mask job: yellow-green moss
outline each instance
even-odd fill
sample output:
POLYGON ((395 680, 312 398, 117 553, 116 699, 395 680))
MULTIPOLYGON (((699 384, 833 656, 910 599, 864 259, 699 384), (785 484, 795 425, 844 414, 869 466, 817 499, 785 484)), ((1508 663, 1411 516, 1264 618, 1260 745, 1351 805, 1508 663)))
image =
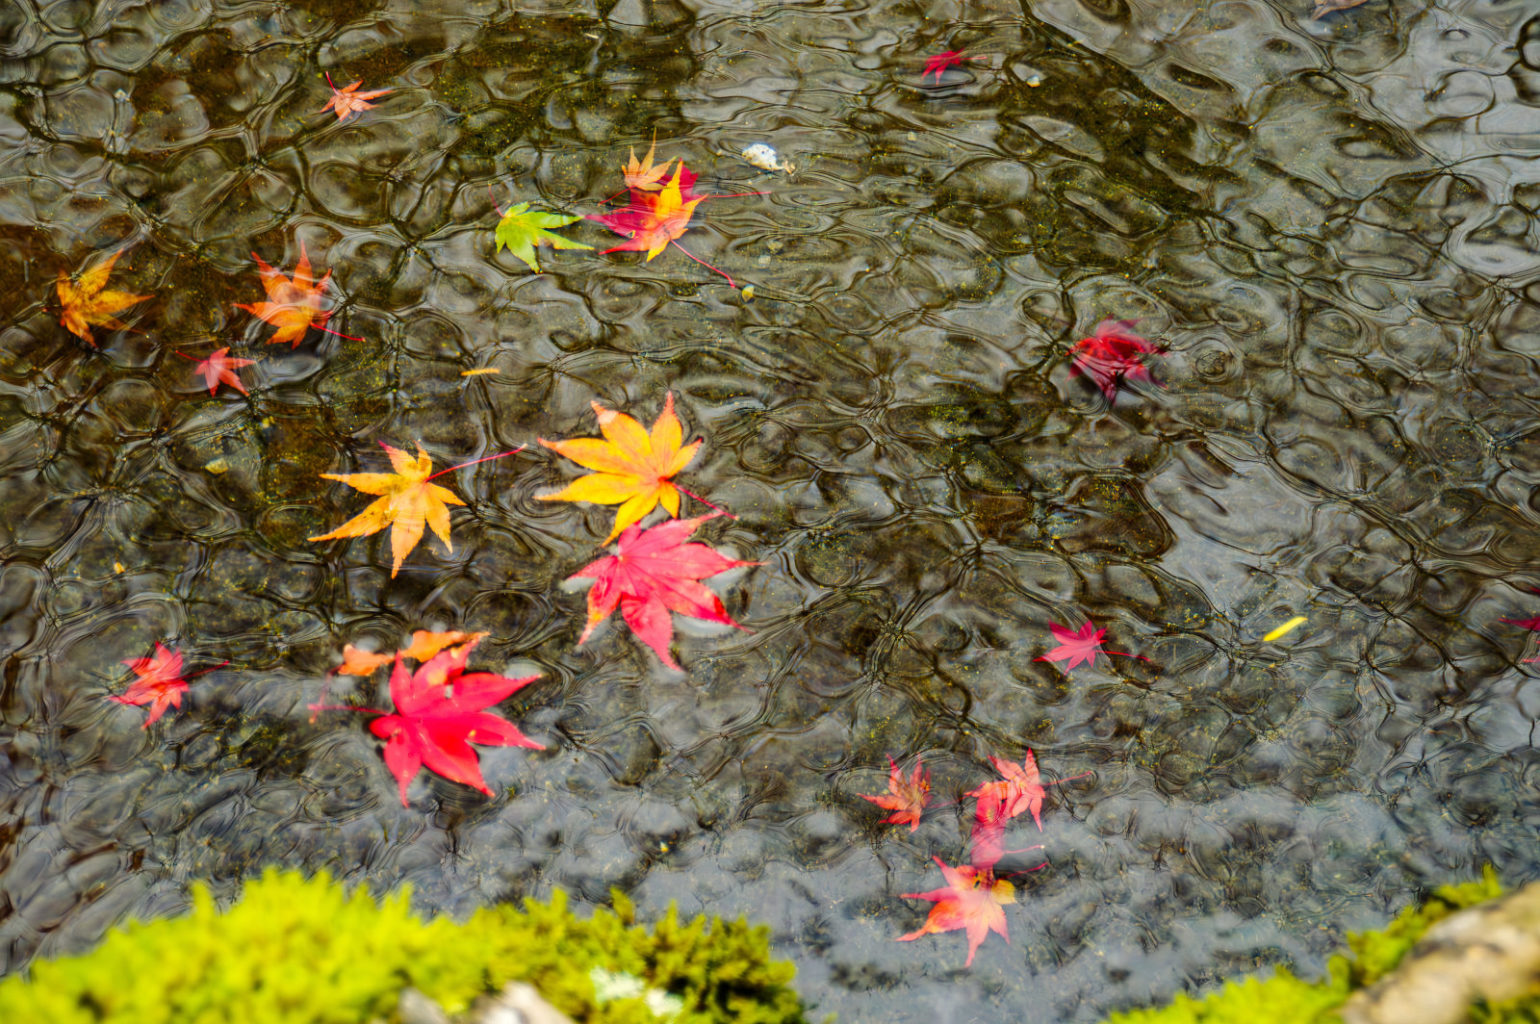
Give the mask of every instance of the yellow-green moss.
MULTIPOLYGON (((1493 871, 1488 867, 1480 880, 1440 887, 1425 904, 1404 909, 1385 929, 1348 935, 1349 952, 1329 959, 1326 977, 1318 982, 1305 981, 1282 969, 1264 980, 1253 977, 1227 983, 1223 988, 1198 1000, 1181 993, 1167 1006, 1113 1014, 1104 1024, 1310 1024, 1332 1020, 1332 1014, 1355 990, 1372 984, 1394 968, 1430 926, 1458 910, 1498 896, 1502 889, 1493 871)), ((1540 1024, 1540 1001, 1528 1000, 1508 1006, 1473 1008, 1472 1020, 1484 1024, 1540 1024)))
POLYGON ((631 904, 617 894, 614 908, 583 919, 570 912, 560 891, 549 903, 526 901, 523 910, 506 905, 483 909, 461 924, 445 918, 423 921, 411 913, 405 891, 378 903, 362 890, 350 894, 323 875, 312 878, 271 870, 247 884, 241 900, 220 914, 207 890, 195 887, 191 914, 116 930, 87 955, 35 963, 28 974, 0 980, 0 1020, 77 1024, 362 1024, 374 1017, 390 1019, 402 988, 414 985, 453 1012, 511 980, 528 980, 554 1005, 582 1024, 658 1024, 644 997, 596 1000, 591 972, 595 967, 636 976, 650 989, 679 996, 685 1008, 667 1020, 680 1024, 802 1024, 802 1003, 789 986, 795 968, 770 959, 768 930, 714 918, 680 922, 673 908, 651 929, 634 924, 631 904))

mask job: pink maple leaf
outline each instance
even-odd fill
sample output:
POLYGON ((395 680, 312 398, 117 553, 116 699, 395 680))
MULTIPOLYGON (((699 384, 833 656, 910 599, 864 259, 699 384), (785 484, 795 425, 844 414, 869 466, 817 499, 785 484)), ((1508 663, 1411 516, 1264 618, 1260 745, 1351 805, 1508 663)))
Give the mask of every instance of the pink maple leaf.
MULTIPOLYGON (((1023 813, 1030 813, 1038 829, 1042 830, 1041 811, 1046 791, 1033 751, 1028 750, 1022 765, 1003 759, 991 756, 990 761, 1000 775, 1000 779, 985 783, 966 795, 977 798, 975 833, 1001 827, 1004 822, 1023 813)), ((1046 784, 1051 785, 1085 777, 1091 773, 1085 773, 1046 784)))
POLYGON ((637 637, 653 649, 668 668, 681 669, 668 652, 673 633, 671 612, 744 629, 730 617, 718 596, 697 581, 735 567, 760 564, 727 558, 705 544, 684 542, 701 523, 714 515, 668 521, 645 530, 638 524, 628 527, 617 540, 615 555, 606 556, 587 565, 570 578, 594 578, 588 597, 588 620, 578 644, 585 642, 598 624, 619 607, 624 620, 637 637))
POLYGON ((215 351, 206 358, 200 361, 181 352, 176 353, 197 363, 193 370, 195 375, 201 374, 211 395, 216 393, 220 383, 228 384, 243 394, 250 394, 235 371, 240 368, 254 364, 256 360, 228 357, 229 346, 215 351))
POLYGON ((137 677, 123 694, 107 696, 109 700, 126 705, 150 705, 150 712, 142 727, 146 729, 157 720, 171 707, 181 707, 182 693, 188 689, 188 684, 183 677, 183 658, 179 652, 156 642, 153 656, 122 661, 137 677))
POLYGON ((978 947, 991 930, 1009 942, 1003 906, 1015 902, 1014 888, 1010 882, 996 878, 990 868, 978 869, 967 866, 949 867, 937 857, 933 857, 947 883, 947 887, 923 893, 902 894, 903 898, 923 899, 935 903, 921 929, 899 937, 899 941, 910 941, 925 935, 965 928, 968 942, 968 956, 964 966, 970 966, 978 947))
POLYGON ((1141 355, 1161 353, 1165 350, 1132 332, 1133 321, 1106 319, 1097 324, 1091 336, 1078 341, 1071 351, 1072 361, 1070 377, 1087 375, 1111 402, 1115 400, 1118 385, 1129 380, 1153 380, 1148 369, 1140 360, 1141 355))
POLYGON ((890 756, 889 794, 881 795, 858 794, 863 798, 894 813, 882 820, 883 824, 893 823, 910 825, 912 831, 916 830, 925 806, 929 802, 930 786, 930 773, 923 769, 922 761, 917 759, 910 777, 907 778, 890 756))
POLYGON ((985 60, 985 56, 976 56, 966 57, 962 56, 962 51, 954 51, 950 50, 937 54, 928 56, 921 77, 922 83, 927 76, 934 74, 938 85, 941 81, 942 73, 949 67, 967 60, 985 60))
POLYGON ((397 653, 389 685, 395 714, 366 708, 355 709, 380 716, 370 723, 370 732, 386 741, 382 757, 398 783, 403 806, 408 806, 407 787, 422 767, 491 796, 471 744, 545 749, 505 719, 486 710, 539 677, 510 678, 488 673, 463 673, 475 640, 443 651, 410 672, 397 653))
POLYGON ((1034 660, 1055 661, 1067 661, 1063 671, 1067 673, 1079 664, 1084 663, 1094 666, 1097 654, 1132 657, 1148 661, 1146 657, 1125 652, 1103 651, 1101 646, 1107 631, 1088 622, 1076 632, 1055 623, 1050 623, 1049 629, 1060 645, 1034 660))

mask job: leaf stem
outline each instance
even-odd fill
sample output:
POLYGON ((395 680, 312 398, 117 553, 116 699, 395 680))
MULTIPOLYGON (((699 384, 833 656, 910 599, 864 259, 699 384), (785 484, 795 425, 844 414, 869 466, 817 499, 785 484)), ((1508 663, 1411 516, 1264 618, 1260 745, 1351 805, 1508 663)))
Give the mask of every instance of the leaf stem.
POLYGON ((738 517, 734 514, 707 500, 676 483, 672 485, 680 492, 712 509, 717 513, 736 520, 738 517))
POLYGON ((487 187, 488 187, 489 196, 493 202, 494 208, 499 213, 500 217, 504 215, 504 212, 498 204, 490 182, 487 187))
POLYGON ((228 659, 216 665, 205 668, 184 677, 184 679, 189 680, 216 670, 229 664, 228 659))
POLYGON ((350 336, 321 324, 311 325, 322 331, 345 339, 363 342, 367 340, 360 337, 350 336))
POLYGON ((671 240, 671 243, 688 257, 699 264, 708 268, 722 276, 726 279, 730 287, 736 289, 737 287, 730 275, 716 267, 696 257, 687 250, 675 240, 671 240))
POLYGON ((329 86, 333 92, 338 92, 330 76, 329 71, 323 71, 329 86))
POLYGON ((459 469, 516 454, 524 450, 528 445, 520 445, 518 448, 467 462, 447 468, 431 475, 425 479, 431 480, 459 469))
POLYGON ((178 350, 174 350, 175 354, 191 361, 200 362, 205 360, 199 360, 197 357, 188 355, 178 350))

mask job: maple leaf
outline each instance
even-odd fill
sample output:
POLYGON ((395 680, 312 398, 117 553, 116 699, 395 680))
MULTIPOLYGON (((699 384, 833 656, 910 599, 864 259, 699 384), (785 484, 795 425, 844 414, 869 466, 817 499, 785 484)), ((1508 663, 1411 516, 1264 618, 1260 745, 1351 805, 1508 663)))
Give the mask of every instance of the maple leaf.
POLYGON ((394 653, 375 653, 362 650, 350 644, 345 645, 343 653, 344 661, 333 672, 338 675, 368 676, 382 666, 390 663, 398 656, 411 659, 421 663, 429 660, 447 648, 464 644, 475 644, 490 634, 483 632, 450 631, 439 632, 415 630, 410 645, 394 653))
POLYGON ((1532 631, 1540 631, 1540 617, 1529 619, 1517 620, 1502 618, 1498 620, 1499 622, 1513 624, 1532 631))
MULTIPOLYGON (((156 642, 153 656, 122 661, 136 674, 136 679, 122 695, 109 695, 106 699, 125 705, 151 705, 149 715, 141 727, 146 729, 163 715, 169 707, 181 707, 182 693, 188 689, 188 682, 183 676, 183 658, 179 652, 156 642)), ((229 662, 223 663, 195 674, 211 671, 229 662)))
POLYGON ((1319 20, 1327 14, 1356 7, 1368 2, 1368 0, 1316 0, 1316 5, 1310 16, 1314 19, 1319 20))
POLYGON ((663 188, 662 179, 667 173, 672 161, 667 161, 661 166, 654 166, 654 158, 656 143, 656 132, 654 132, 652 143, 646 156, 643 161, 638 161, 632 147, 629 162, 622 166, 622 172, 627 188, 645 191, 655 191, 663 188))
POLYGON ((679 516, 682 490, 670 479, 686 467, 702 444, 700 438, 683 446, 683 432, 669 391, 664 408, 649 432, 630 416, 591 402, 604 439, 584 438, 559 441, 538 440, 540 444, 586 468, 598 471, 580 478, 556 493, 540 496, 540 500, 584 501, 602 504, 619 504, 615 522, 603 544, 611 543, 624 529, 638 522, 659 504, 672 516, 679 516))
MULTIPOLYGON (((979 801, 976 807, 976 820, 970 834, 971 849, 970 862, 975 869, 993 869, 1006 854, 1023 853, 1044 848, 1041 844, 1024 848, 1008 850, 1003 847, 1005 818, 1003 804, 991 799, 979 801)), ((1037 870, 1047 865, 1046 861, 1029 870, 1037 870)))
POLYGON ((578 215, 564 215, 540 211, 530 211, 528 202, 512 206, 501 218, 495 229, 497 252, 507 247, 513 256, 524 262, 535 272, 540 272, 535 250, 536 246, 544 244, 556 249, 576 249, 591 250, 593 246, 575 242, 558 235, 547 229, 568 225, 584 218, 578 215))
POLYGON ((62 306, 60 324, 93 347, 97 347, 90 329, 94 325, 126 330, 127 325, 115 318, 115 314, 136 303, 152 297, 151 295, 134 295, 126 292, 104 289, 114 264, 127 249, 120 249, 96 266, 79 274, 74 282, 62 269, 57 276, 56 291, 62 306))
MULTIPOLYGON (((990 761, 1002 778, 984 784, 966 794, 977 798, 975 833, 988 830, 1023 813, 1030 813, 1038 829, 1042 831, 1041 812, 1046 790, 1033 752, 1028 749, 1023 764, 1019 766, 1008 760, 991 756, 990 761)), ((1086 777, 1091 773, 1087 772, 1046 784, 1051 785, 1086 777)))
POLYGON ((963 57, 961 51, 953 51, 949 50, 935 55, 928 56, 921 77, 922 83, 927 76, 934 73, 937 85, 941 82, 942 73, 949 67, 967 60, 985 60, 983 56, 963 57))
POLYGON ((195 357, 179 352, 177 354, 197 363, 194 369, 195 376, 201 374, 211 395, 215 394, 220 383, 228 384, 243 394, 250 394, 235 371, 240 368, 254 364, 256 360, 228 357, 229 347, 224 347, 213 352, 206 358, 200 361, 195 357))
POLYGON ((965 928, 968 941, 968 956, 964 966, 970 966, 977 949, 991 930, 1009 942, 1003 906, 1015 902, 1014 885, 1002 879, 996 879, 992 870, 965 866, 951 867, 933 856, 947 883, 947 887, 924 893, 906 893, 902 897, 926 900, 934 903, 923 926, 914 932, 899 937, 899 941, 910 941, 927 934, 935 934, 965 928))
POLYGON ((924 808, 929 801, 930 783, 930 773, 922 770, 922 762, 917 759, 911 776, 907 778, 890 756, 889 795, 856 794, 880 807, 895 812, 880 823, 909 824, 912 832, 917 829, 924 808))
POLYGON ((703 521, 715 517, 715 513, 703 517, 673 520, 645 530, 634 524, 619 536, 615 555, 604 556, 579 570, 570 579, 591 578, 595 581, 588 594, 588 619, 578 644, 584 643, 596 627, 619 606, 623 618, 636 636, 655 651, 666 667, 681 669, 668 652, 672 637, 671 612, 744 629, 729 616, 718 596, 697 581, 731 568, 760 564, 727 558, 705 544, 684 542, 703 521))
POLYGON ((289 342, 296 348, 311 327, 352 340, 363 340, 345 335, 325 326, 332 312, 320 310, 321 299, 331 277, 329 269, 318 281, 314 279, 305 244, 300 241, 300 254, 292 280, 265 262, 260 256, 253 252, 268 300, 254 305, 235 303, 235 307, 252 313, 278 329, 268 340, 269 344, 289 342))
POLYGON ((1073 362, 1069 376, 1086 375, 1097 385, 1110 402, 1115 400, 1118 385, 1129 380, 1152 380, 1147 367, 1139 360, 1142 354, 1161 353, 1165 350, 1131 331, 1134 321, 1106 319, 1097 324, 1090 337, 1081 340, 1070 350, 1073 362))
POLYGON ((1088 622, 1076 632, 1055 623, 1050 623, 1049 629, 1060 645, 1034 660, 1053 661, 1067 661, 1063 671, 1067 673, 1082 662, 1094 667, 1097 654, 1123 656, 1149 661, 1146 657, 1129 653, 1104 651, 1101 646, 1107 631, 1088 622))
POLYGON ((334 110, 339 121, 345 120, 354 113, 373 108, 377 105, 366 101, 389 93, 392 89, 388 88, 360 93, 356 91, 362 83, 361 79, 339 90, 335 87, 328 72, 326 76, 328 85, 332 92, 332 97, 318 113, 324 113, 329 110, 334 110))
POLYGON ((492 796, 481 773, 478 756, 470 744, 545 749, 505 719, 486 710, 539 677, 510 678, 487 673, 464 674, 464 667, 475 644, 475 640, 435 655, 410 673, 400 653, 395 656, 389 689, 396 713, 356 708, 379 716, 370 723, 371 733, 385 741, 383 760, 398 782, 403 807, 408 805, 407 788, 421 767, 492 796))
POLYGON ((690 194, 687 198, 682 183, 683 163, 678 170, 656 193, 638 189, 632 190, 630 205, 616 212, 590 216, 618 234, 627 236, 629 240, 600 253, 605 254, 617 251, 646 251, 649 261, 684 234, 695 209, 706 197, 690 194))
POLYGON ((322 478, 342 482, 367 494, 381 496, 360 514, 329 533, 308 538, 313 541, 360 537, 375 533, 390 525, 393 558, 392 579, 396 576, 406 556, 421 540, 426 525, 452 551, 448 505, 465 505, 453 492, 431 482, 432 461, 419 442, 415 460, 404 451, 383 444, 395 472, 388 473, 321 474, 322 478))

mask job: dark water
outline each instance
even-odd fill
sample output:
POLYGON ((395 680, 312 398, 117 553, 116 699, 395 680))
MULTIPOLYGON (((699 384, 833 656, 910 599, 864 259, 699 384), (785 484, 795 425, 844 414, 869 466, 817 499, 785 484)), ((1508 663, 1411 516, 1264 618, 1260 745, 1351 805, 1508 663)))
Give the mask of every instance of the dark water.
MULTIPOLYGON (((1540 378, 1540 9, 1532 2, 1377 0, 1313 23, 1309 0, 766 4, 623 0, 618 4, 5 1, 0 28, 0 964, 82 949, 123 916, 177 913, 195 879, 225 890, 268 862, 327 870, 383 888, 410 881, 425 909, 453 912, 562 886, 593 902, 618 885, 654 915, 669 901, 772 923, 810 998, 850 1022, 1089 1021, 1109 1009, 1280 961, 1312 971, 1345 929, 1376 925, 1426 887, 1492 862, 1514 883, 1538 873, 1535 643, 1501 618, 1538 615, 1540 378), (455 473, 454 554, 428 539, 391 581, 384 539, 309 544, 367 501, 317 474, 381 469, 379 443, 424 443, 441 467, 547 437, 591 436, 593 398, 651 422, 669 388, 704 451, 680 482, 739 513, 702 534, 761 567, 713 582, 751 634, 681 626, 678 675, 614 624, 577 649, 584 598, 560 582, 597 555, 610 510, 533 500, 575 473, 541 451, 455 473), (404 810, 362 716, 307 714, 342 646, 428 627, 490 630, 479 665, 545 674, 504 708, 549 750, 484 752, 493 800, 443 780, 418 781, 404 810), (1049 792, 1046 869, 1020 878, 1009 946, 992 936, 966 973, 961 934, 897 943, 927 907, 898 895, 941 885, 930 856, 963 859, 969 805, 939 808, 916 833, 877 825, 888 756, 925 756, 946 802, 1031 746, 1049 776, 1094 773, 1049 792), (661 158, 684 157, 712 191, 771 194, 706 202, 684 243, 758 292, 751 302, 672 249, 656 259, 542 251, 542 275, 493 250, 493 198, 588 214, 619 186, 618 165, 656 129, 661 158), (363 343, 315 333, 293 351, 233 304, 261 297, 251 250, 288 271, 302 241, 334 278, 335 326, 363 343), (1170 353, 1114 406, 1068 372, 1067 349, 1106 316, 1132 318, 1170 353), (126 244, 112 286, 155 294, 92 351, 58 326, 53 279, 126 244), (191 669, 229 659, 158 725, 104 699, 157 640, 182 648, 191 669), (1151 663, 1119 659, 1065 676, 1044 661, 1048 624, 1089 618, 1151 663), (206 394, 175 349, 252 356, 251 396, 206 394), (395 91, 346 124, 324 114, 324 73, 395 91), (795 176, 759 173, 732 154, 763 140, 797 164, 795 176), (923 57, 949 48, 984 57, 921 85, 923 57), (1260 637, 1296 613, 1310 621, 1278 644, 1260 637)), ((583 223, 565 233, 602 248, 612 236, 583 223)))

